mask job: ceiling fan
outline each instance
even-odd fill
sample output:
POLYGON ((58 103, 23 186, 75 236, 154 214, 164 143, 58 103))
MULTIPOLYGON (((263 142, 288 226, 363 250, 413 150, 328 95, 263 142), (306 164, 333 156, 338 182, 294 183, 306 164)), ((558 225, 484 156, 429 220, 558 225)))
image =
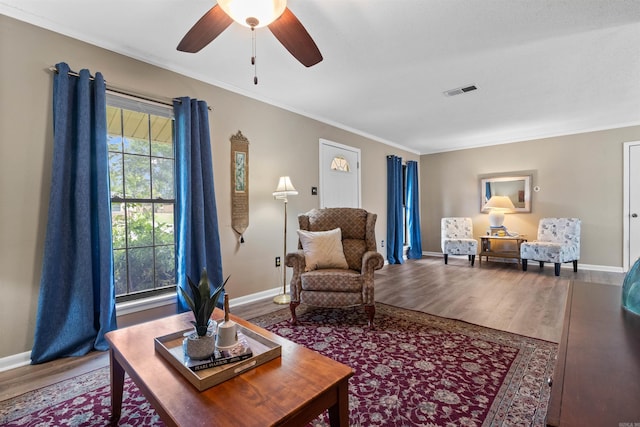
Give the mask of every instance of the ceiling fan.
POLYGON ((216 4, 190 29, 177 46, 177 50, 185 52, 195 53, 202 49, 218 36, 234 21, 252 29, 268 26, 269 29, 280 42, 297 60, 308 68, 322 61, 323 57, 314 41, 295 15, 286 6, 286 0, 218 0, 216 4))

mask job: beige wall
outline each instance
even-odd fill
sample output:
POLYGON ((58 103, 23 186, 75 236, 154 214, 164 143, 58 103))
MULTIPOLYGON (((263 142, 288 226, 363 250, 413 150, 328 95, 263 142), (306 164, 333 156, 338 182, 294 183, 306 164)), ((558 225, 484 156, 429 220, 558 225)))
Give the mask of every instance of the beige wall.
MULTIPOLYGON (((2 291, 0 304, 0 358, 30 350, 32 344, 46 225, 52 154, 52 76, 47 67, 59 62, 67 62, 74 71, 83 68, 103 73, 108 83, 138 92, 163 97, 187 96, 206 100, 213 110, 210 114, 214 170, 224 273, 232 276, 226 290, 235 298, 278 287, 283 283, 274 264, 275 256, 281 255, 283 205, 271 196, 280 175, 289 175, 301 195, 289 198, 289 230, 297 230, 296 215, 319 205, 318 196, 311 196, 311 186, 318 186, 318 145, 321 138, 360 148, 362 152, 362 207, 379 214, 376 230, 378 241, 386 238, 386 154, 396 154, 407 160, 419 160, 418 156, 260 102, 230 92, 0 15, 0 143, 0 287, 2 291), (245 236, 245 243, 240 245, 230 225, 230 137, 240 129, 250 142, 250 224, 245 236)), ((295 232, 289 232, 288 247, 295 247, 297 241, 295 232)))
MULTIPOLYGON (((318 197, 310 195, 310 187, 318 185, 318 139, 323 138, 362 149, 363 207, 379 214, 376 230, 378 242, 386 237, 386 154, 397 154, 408 160, 418 160, 418 156, 230 92, 0 15, 0 161, 0 325, 0 358, 30 350, 32 344, 46 224, 52 153, 51 76, 48 67, 58 62, 65 61, 75 70, 85 68, 103 73, 107 81, 117 86, 162 97, 188 96, 206 100, 213 109, 210 115, 214 167, 224 273, 232 275, 227 289, 232 297, 240 297, 282 285, 279 271, 273 267, 273 258, 281 253, 282 242, 282 204, 271 197, 279 176, 289 174, 301 195, 289 199, 289 230, 297 229, 295 215, 318 205, 318 197), (239 130, 250 140, 250 225, 245 236, 246 243, 239 245, 230 225, 230 167, 229 138, 239 130)), ((479 212, 479 175, 529 170, 542 191, 532 194, 532 214, 507 215, 505 223, 510 229, 535 237, 538 219, 545 216, 579 216, 583 222, 581 263, 618 268, 622 266, 622 143, 640 139, 640 126, 619 129, 421 156, 420 161, 423 251, 440 252, 439 219, 444 216, 471 216, 478 235, 488 226, 487 215, 479 212)), ((296 245, 295 233, 289 232, 288 247, 296 245)))
POLYGON ((607 267, 622 268, 623 234, 622 224, 623 194, 623 143, 640 139, 640 126, 630 127, 479 148, 421 156, 421 216, 423 251, 440 252, 440 218, 450 216, 467 216, 472 218, 476 236, 484 233, 488 226, 488 215, 480 213, 480 195, 479 176, 492 173, 524 172, 533 174, 532 187, 539 186, 540 192, 532 192, 532 213, 505 215, 505 227, 535 239, 539 219, 543 217, 579 217, 582 221, 581 244, 581 263, 607 267))

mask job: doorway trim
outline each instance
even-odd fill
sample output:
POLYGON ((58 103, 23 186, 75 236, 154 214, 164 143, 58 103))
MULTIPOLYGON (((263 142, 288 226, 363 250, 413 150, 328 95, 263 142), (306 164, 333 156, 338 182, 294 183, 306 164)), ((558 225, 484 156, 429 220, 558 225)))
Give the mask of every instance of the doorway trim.
POLYGON ((640 141, 631 141, 623 143, 623 213, 623 271, 626 272, 630 269, 630 228, 630 167, 630 151, 632 146, 640 146, 640 141))

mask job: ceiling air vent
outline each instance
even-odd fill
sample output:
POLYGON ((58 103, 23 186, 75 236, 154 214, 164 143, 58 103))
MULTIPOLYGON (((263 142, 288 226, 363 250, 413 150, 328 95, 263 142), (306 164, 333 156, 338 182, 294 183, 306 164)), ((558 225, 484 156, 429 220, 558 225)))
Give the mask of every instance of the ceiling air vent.
POLYGON ((446 96, 452 96, 457 95, 476 90, 478 88, 474 85, 469 85, 467 86, 461 87, 445 91, 445 92, 442 93, 446 96))

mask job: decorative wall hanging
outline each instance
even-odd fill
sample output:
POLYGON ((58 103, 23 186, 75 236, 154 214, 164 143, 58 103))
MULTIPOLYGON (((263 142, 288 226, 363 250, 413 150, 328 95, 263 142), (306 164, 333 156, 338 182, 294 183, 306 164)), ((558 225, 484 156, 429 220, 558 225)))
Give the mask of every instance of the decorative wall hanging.
POLYGON ((231 181, 232 189, 231 193, 232 197, 232 227, 240 236, 240 243, 244 243, 243 235, 249 224, 249 152, 248 150, 249 142, 239 129, 238 133, 230 138, 231 144, 231 181))

